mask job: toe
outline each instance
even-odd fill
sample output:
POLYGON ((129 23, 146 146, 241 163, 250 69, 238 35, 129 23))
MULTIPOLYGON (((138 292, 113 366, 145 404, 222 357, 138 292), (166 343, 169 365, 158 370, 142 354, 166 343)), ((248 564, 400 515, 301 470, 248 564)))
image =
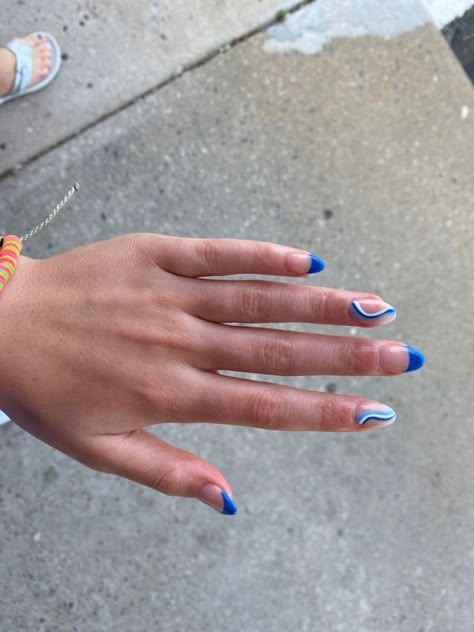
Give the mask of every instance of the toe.
POLYGON ((39 53, 44 54, 50 53, 51 51, 50 47, 49 47, 48 43, 44 42, 42 42, 37 45, 36 49, 39 53))
POLYGON ((29 35, 21 38, 16 38, 20 41, 31 46, 36 46, 40 44, 44 41, 38 33, 33 33, 29 35))

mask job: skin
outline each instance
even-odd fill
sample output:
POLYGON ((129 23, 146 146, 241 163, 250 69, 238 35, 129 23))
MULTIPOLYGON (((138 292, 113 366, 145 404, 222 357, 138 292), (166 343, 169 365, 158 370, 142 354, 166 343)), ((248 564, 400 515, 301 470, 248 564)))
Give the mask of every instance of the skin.
MULTIPOLYGON (((37 34, 32 34, 25 37, 16 39, 33 47, 32 64, 32 73, 29 85, 33 85, 39 81, 47 75, 52 65, 52 54, 48 44, 37 34)), ((16 66, 16 56, 8 49, 4 48, 0 48, 0 96, 3 96, 11 91, 14 81, 16 66)))
POLYGON ((231 495, 230 485, 219 471, 199 457, 168 444, 145 430, 148 425, 170 422, 209 422, 281 430, 365 431, 353 420, 357 404, 378 405, 359 397, 323 393, 220 375, 219 369, 282 375, 338 374, 343 375, 384 375, 377 363, 377 349, 391 341, 330 336, 223 323, 299 322, 356 325, 349 311, 350 301, 377 296, 362 293, 268 281, 197 278, 235 274, 305 276, 289 272, 289 254, 306 252, 273 243, 225 239, 190 239, 145 233, 125 236, 81 247, 41 261, 21 256, 15 273, 0 297, 2 313, 1 350, 5 364, 0 387, 0 407, 28 432, 92 468, 119 475, 170 495, 196 497, 204 484, 214 484, 231 495))

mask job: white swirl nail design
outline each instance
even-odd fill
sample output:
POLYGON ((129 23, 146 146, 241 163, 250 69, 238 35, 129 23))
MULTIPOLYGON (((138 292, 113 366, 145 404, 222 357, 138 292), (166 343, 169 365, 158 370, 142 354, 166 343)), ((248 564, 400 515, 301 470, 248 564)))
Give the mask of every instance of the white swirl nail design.
MULTIPOLYGON (((351 305, 351 309, 356 316, 365 320, 374 320, 379 319, 385 316, 391 317, 391 321, 396 315, 396 310, 390 305, 377 300, 377 303, 386 305, 385 307, 375 312, 367 312, 362 306, 360 301, 354 300, 351 305)), ((366 303, 369 301, 365 301, 366 303)))
POLYGON ((365 425, 366 422, 370 420, 381 421, 381 422, 390 423, 394 421, 396 417, 396 412, 390 409, 386 411, 376 410, 372 410, 366 411, 362 413, 357 416, 356 421, 359 425, 365 425))

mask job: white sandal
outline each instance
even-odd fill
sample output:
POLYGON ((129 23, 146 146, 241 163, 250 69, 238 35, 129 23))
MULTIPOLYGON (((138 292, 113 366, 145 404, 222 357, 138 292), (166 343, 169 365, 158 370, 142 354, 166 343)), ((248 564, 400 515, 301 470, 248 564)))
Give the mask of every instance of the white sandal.
POLYGON ((49 44, 52 54, 52 65, 47 75, 35 84, 30 86, 32 70, 32 57, 34 46, 25 43, 18 40, 13 40, 4 47, 8 49, 16 56, 16 72, 12 90, 8 93, 0 98, 0 106, 12 99, 32 93, 42 89, 48 85, 54 79, 58 73, 61 65, 61 53, 59 45, 55 38, 51 34, 44 32, 37 32, 49 44))

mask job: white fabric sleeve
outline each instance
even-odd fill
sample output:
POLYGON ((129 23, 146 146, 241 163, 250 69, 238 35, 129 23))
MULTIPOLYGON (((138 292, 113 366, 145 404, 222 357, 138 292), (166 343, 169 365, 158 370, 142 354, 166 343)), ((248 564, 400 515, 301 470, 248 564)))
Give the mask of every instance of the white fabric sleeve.
POLYGON ((9 417, 4 413, 0 410, 0 425, 1 425, 10 421, 9 417))

